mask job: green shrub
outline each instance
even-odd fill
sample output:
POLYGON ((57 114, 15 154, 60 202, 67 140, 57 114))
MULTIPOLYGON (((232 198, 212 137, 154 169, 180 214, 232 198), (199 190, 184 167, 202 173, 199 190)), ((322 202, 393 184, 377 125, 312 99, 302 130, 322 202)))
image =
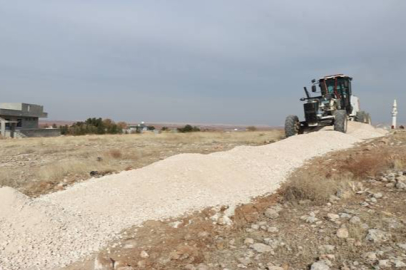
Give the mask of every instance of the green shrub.
POLYGON ((188 124, 189 125, 186 125, 182 128, 178 128, 178 131, 182 133, 194 132, 198 132, 201 130, 198 127, 194 126, 192 126, 188 124))

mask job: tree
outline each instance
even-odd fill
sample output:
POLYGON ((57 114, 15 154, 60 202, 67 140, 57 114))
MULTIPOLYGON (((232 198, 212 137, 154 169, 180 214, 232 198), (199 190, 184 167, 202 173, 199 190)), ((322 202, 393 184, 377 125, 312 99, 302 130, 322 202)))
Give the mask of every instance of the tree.
POLYGON ((105 128, 107 128, 111 127, 114 123, 111 119, 106 119, 102 120, 102 122, 105 128))
POLYGON ((120 129, 126 129, 128 126, 126 122, 118 122, 117 125, 120 129))
POLYGON ((192 132, 197 132, 201 130, 196 126, 194 126, 194 127, 188 124, 189 125, 186 125, 182 128, 178 128, 179 132, 185 133, 192 132))
POLYGON ((68 125, 64 125, 66 126, 60 126, 60 131, 62 135, 67 135, 69 131, 69 129, 68 125))

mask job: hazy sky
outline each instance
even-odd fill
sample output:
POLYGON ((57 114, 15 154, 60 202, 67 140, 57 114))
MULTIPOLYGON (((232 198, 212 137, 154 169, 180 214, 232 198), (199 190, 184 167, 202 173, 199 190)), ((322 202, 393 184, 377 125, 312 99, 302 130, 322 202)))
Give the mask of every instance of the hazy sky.
POLYGON ((391 106, 394 98, 398 99, 401 123, 406 121, 406 1, 400 0, 329 1, 323 0, 294 1, 250 0, 179 0, 167 1, 145 0, 72 0, 66 1, 46 0, 0 0, 0 102, 22 102, 43 104, 52 120, 79 120, 95 116, 130 121, 253 124, 282 125, 287 114, 303 115, 300 99, 303 95, 303 86, 310 86, 311 79, 334 73, 345 73, 353 77, 353 90, 361 99, 361 106, 371 114, 374 121, 390 121, 391 106))

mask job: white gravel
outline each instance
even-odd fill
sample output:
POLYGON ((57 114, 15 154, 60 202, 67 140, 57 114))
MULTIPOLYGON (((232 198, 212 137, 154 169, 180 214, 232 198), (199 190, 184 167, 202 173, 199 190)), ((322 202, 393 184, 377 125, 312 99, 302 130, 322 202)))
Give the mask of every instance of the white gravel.
POLYGON ((211 155, 189 154, 178 155, 143 168, 87 181, 76 185, 66 190, 41 197, 33 200, 10 188, 0 188, 0 270, 28 269, 54 270, 71 263, 102 248, 107 242, 115 237, 121 230, 151 219, 162 219, 180 215, 186 212, 212 206, 234 204, 248 202, 253 197, 263 195, 275 191, 291 171, 301 166, 308 159, 325 154, 331 151, 349 148, 362 139, 383 136, 383 132, 376 130, 371 126, 351 123, 349 135, 331 131, 324 131, 293 137, 270 145, 255 147, 238 147, 230 151, 210 154, 211 155))

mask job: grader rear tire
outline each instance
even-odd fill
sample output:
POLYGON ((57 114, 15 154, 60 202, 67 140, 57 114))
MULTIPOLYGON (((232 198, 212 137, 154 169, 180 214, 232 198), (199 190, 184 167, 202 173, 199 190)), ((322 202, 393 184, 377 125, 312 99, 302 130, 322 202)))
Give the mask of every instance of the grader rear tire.
POLYGON ((355 120, 356 122, 365 123, 367 119, 366 114, 364 111, 360 111, 356 113, 356 114, 355 120))
POLYGON ((371 117, 369 113, 366 113, 366 123, 370 125, 372 124, 372 122, 371 117))

